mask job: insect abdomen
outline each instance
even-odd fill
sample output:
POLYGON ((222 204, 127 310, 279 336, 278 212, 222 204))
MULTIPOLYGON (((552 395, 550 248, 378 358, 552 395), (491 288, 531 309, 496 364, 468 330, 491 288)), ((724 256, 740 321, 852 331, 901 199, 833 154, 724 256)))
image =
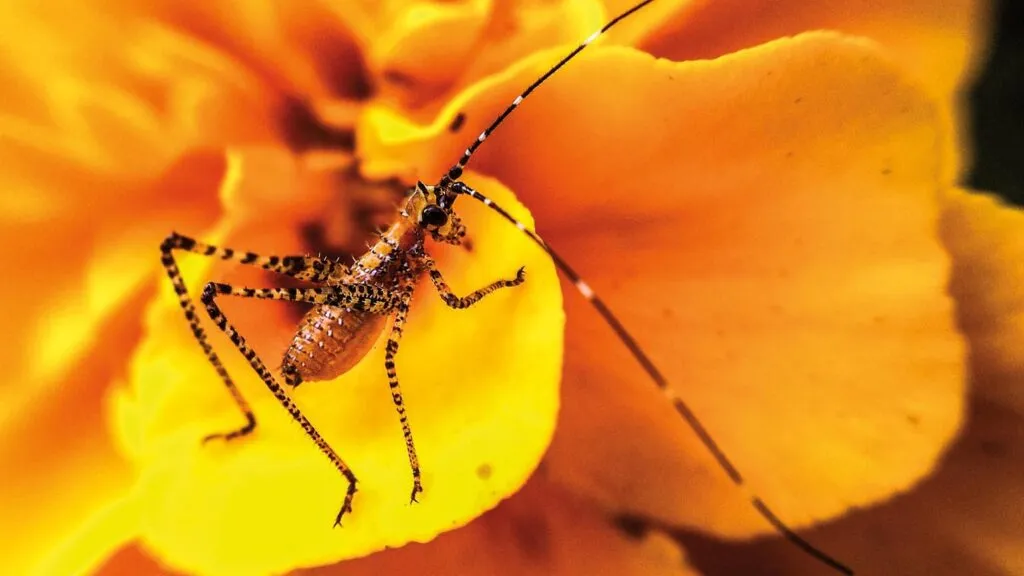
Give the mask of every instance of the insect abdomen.
POLYGON ((387 315, 352 311, 332 306, 318 306, 306 313, 301 322, 297 332, 284 356, 282 364, 282 372, 289 384, 296 385, 304 381, 328 380, 344 374, 363 358, 375 343, 383 328, 387 315))

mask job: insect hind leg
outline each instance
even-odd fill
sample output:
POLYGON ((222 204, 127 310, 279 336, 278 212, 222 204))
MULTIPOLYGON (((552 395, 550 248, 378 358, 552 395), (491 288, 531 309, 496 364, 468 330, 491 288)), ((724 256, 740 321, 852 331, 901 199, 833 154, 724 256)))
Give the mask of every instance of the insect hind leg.
POLYGON ((301 280, 319 282, 341 274, 346 270, 344 266, 326 259, 309 256, 265 256, 206 244, 184 235, 173 232, 160 244, 161 262, 171 281, 194 337, 217 372, 236 405, 246 418, 246 424, 230 432, 207 435, 202 442, 220 438, 229 440, 248 435, 256 429, 256 418, 250 406, 226 371, 220 359, 209 343, 205 331, 199 323, 193 303, 173 254, 176 249, 201 255, 258 267, 301 280))
POLYGON ((172 250, 182 250, 205 256, 257 267, 301 280, 315 282, 323 282, 333 276, 339 276, 347 270, 341 264, 322 258, 305 255, 277 256, 264 256, 251 252, 238 251, 233 249, 206 244, 187 236, 173 232, 161 243, 161 253, 170 254, 172 250))
POLYGON ((208 435, 202 439, 204 443, 216 438, 233 439, 250 434, 255 430, 256 422, 254 412, 228 373, 219 357, 209 342, 204 328, 200 325, 192 299, 189 294, 178 266, 172 254, 172 250, 184 247, 176 242, 184 238, 173 234, 161 245, 161 263, 171 281, 186 319, 196 340, 228 390, 233 400, 246 419, 245 425, 226 433, 208 435))
MULTIPOLYGON (((348 483, 348 487, 343 504, 335 519, 335 526, 339 526, 344 515, 352 510, 352 503, 356 490, 357 478, 351 469, 325 440, 276 380, 270 371, 242 336, 228 320, 216 302, 217 296, 226 295, 246 298, 278 300, 314 304, 323 304, 339 300, 352 306, 354 295, 348 287, 342 286, 327 288, 273 288, 267 289, 237 288, 223 283, 208 283, 204 289, 201 299, 211 320, 223 331, 248 362, 273 395, 331 462, 348 483)), ((357 291, 359 302, 372 302, 376 300, 372 295, 368 297, 365 291, 357 291)))

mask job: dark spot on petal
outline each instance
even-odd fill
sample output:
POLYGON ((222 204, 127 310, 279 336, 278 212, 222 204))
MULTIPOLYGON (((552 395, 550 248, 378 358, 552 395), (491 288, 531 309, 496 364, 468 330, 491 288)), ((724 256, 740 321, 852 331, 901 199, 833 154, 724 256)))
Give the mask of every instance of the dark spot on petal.
POLYGON ((413 76, 397 70, 388 69, 382 72, 381 76, 385 82, 395 85, 399 87, 408 88, 413 86, 416 84, 416 80, 413 76))
POLYGON ((645 537, 651 527, 645 521, 638 517, 629 515, 620 515, 613 519, 614 526, 630 539, 639 540, 645 537))
POLYGON ((458 112, 454 117, 449 127, 449 131, 453 133, 457 132, 464 126, 466 119, 466 115, 462 112, 458 112))
POLYGON ((477 467, 476 472, 477 476, 482 480, 488 480, 492 476, 493 470, 491 465, 487 463, 482 463, 477 467))
POLYGON ((1002 442, 995 440, 983 440, 980 445, 980 448, 983 454, 990 457, 997 458, 1006 456, 1008 452, 1007 446, 1002 442))
POLYGON ((545 517, 537 514, 532 514, 528 516, 519 516, 513 519, 510 526, 513 537, 524 556, 530 558, 539 563, 546 561, 551 554, 550 530, 547 524, 545 517))

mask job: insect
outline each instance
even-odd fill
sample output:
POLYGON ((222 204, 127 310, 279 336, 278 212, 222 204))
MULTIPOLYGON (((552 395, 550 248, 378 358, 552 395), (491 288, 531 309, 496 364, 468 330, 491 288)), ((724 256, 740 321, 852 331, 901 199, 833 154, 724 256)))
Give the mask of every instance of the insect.
MULTIPOLYGON (((453 309, 469 308, 496 290, 518 286, 526 280, 524 267, 508 278, 499 279, 461 298, 452 292, 425 246, 426 238, 453 245, 463 245, 467 231, 452 207, 460 196, 473 197, 520 230, 551 257, 557 267, 608 324, 657 387, 662 390, 734 484, 746 492, 745 480, 686 403, 671 391, 666 378, 601 298, 562 257, 535 233, 494 202, 460 180, 468 163, 482 144, 529 95, 610 28, 654 1, 643 0, 605 24, 525 89, 466 149, 459 159, 433 186, 418 181, 408 194, 396 220, 351 267, 325 258, 309 256, 265 256, 206 244, 174 232, 160 245, 162 264, 170 278, 192 332, 244 416, 247 423, 236 430, 208 435, 203 441, 218 439, 230 440, 250 434, 257 426, 254 413, 209 343, 174 257, 174 251, 185 251, 262 268, 312 285, 299 288, 243 288, 215 282, 206 283, 200 299, 210 319, 233 343, 275 397, 347 481, 347 490, 335 520, 336 527, 350 510, 357 490, 357 476, 305 417, 276 378, 223 313, 217 301, 223 296, 305 303, 314 307, 305 314, 284 356, 280 372, 286 385, 296 387, 304 381, 332 379, 346 372, 365 356, 392 318, 385 351, 385 370, 403 433, 413 481, 411 502, 423 491, 419 461, 396 370, 395 362, 417 279, 426 273, 442 300, 453 309)), ((757 495, 748 494, 752 505, 777 531, 803 551, 840 573, 853 574, 851 569, 804 540, 779 519, 757 495)))

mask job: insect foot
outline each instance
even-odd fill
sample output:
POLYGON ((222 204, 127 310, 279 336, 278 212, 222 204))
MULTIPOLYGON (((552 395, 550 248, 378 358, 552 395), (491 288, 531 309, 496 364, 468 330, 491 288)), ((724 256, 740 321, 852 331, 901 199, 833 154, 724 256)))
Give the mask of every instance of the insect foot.
POLYGON ((357 490, 355 479, 349 481, 349 487, 342 506, 335 519, 333 527, 342 527, 341 521, 343 516, 347 513, 352 513, 352 505, 353 498, 357 490))
POLYGON ((243 427, 233 431, 225 433, 216 433, 210 434, 204 437, 201 442, 205 445, 207 442, 218 439, 223 439, 224 441, 228 441, 248 435, 254 431, 256 426, 256 421, 254 415, 250 413, 251 414, 246 414, 247 422, 243 427))
POLYGON ((417 494, 423 492, 422 484, 418 476, 414 480, 414 486, 410 498, 410 504, 418 503, 417 494))

